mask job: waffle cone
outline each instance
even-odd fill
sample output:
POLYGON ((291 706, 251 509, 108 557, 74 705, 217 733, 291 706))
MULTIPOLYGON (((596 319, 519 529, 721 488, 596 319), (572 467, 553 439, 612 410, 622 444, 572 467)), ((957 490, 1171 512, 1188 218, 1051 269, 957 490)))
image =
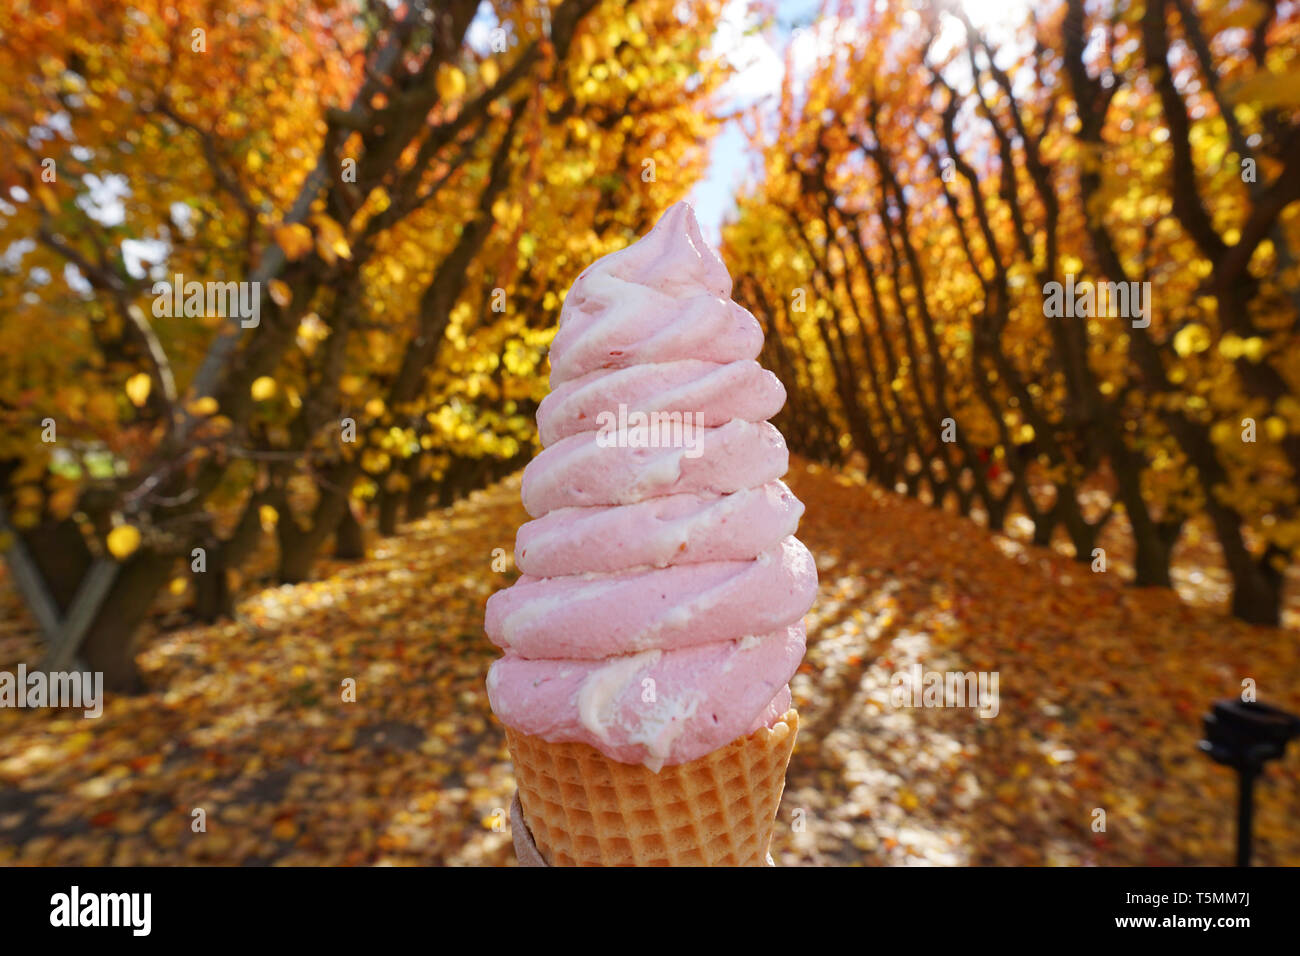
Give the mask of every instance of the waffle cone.
POLYGON ((766 866, 769 843, 797 731, 797 712, 792 708, 771 728, 763 728, 688 763, 663 767, 658 774, 643 766, 620 763, 583 743, 552 743, 505 727, 525 820, 541 857, 551 866, 766 866))

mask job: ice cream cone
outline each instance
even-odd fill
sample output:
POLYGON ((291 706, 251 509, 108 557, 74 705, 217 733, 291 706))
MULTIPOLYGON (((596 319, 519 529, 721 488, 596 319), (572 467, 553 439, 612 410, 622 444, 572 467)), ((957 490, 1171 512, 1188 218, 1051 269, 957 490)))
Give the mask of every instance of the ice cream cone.
POLYGON ((551 391, 536 411, 542 448, 525 469, 519 491, 529 517, 515 540, 519 578, 487 599, 484 632, 504 653, 490 667, 485 686, 493 712, 507 729, 521 804, 511 823, 520 861, 526 865, 771 865, 767 852, 798 724, 789 685, 807 650, 803 618, 817 597, 817 562, 795 535, 803 506, 783 482, 790 453, 772 422, 787 396, 777 377, 760 366, 764 332, 758 319, 730 298, 732 282, 722 258, 705 241, 688 203, 669 208, 648 235, 584 268, 567 293, 549 350, 551 391))
POLYGON ((768 863, 768 848, 797 731, 797 712, 791 708, 778 722, 684 764, 664 766, 657 774, 642 765, 619 763, 584 743, 552 743, 505 727, 526 823, 538 852, 550 866, 762 866, 768 863))

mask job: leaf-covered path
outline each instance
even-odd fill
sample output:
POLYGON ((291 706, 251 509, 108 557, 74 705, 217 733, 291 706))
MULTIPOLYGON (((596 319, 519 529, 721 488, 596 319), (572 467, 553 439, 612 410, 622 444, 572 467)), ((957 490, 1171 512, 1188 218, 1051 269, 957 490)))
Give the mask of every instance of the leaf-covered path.
MULTIPOLYGON (((1183 606, 1171 593, 1125 589, 1118 579, 909 500, 815 467, 796 465, 788 481, 809 508, 799 534, 818 557, 823 585, 809 621, 809 655, 793 686, 803 722, 772 849, 780 864, 1219 864, 1231 860, 1234 777, 1197 752, 1201 715, 1211 699, 1239 694, 1243 678, 1255 680, 1261 699, 1300 708, 1300 655, 1294 633, 1247 626, 1212 609, 1183 606), (997 716, 985 720, 969 709, 891 707, 891 674, 919 663, 927 671, 997 671, 1000 698, 997 716), (1092 829, 1099 809, 1105 811, 1105 832, 1092 829)), ((140 661, 154 694, 109 700, 99 721, 52 711, 0 710, 0 863, 500 864, 513 861, 508 834, 497 825, 514 787, 503 735, 489 712, 482 680, 494 653, 481 631, 483 602, 510 577, 491 570, 494 548, 510 549, 522 512, 516 476, 379 542, 367 562, 325 565, 319 582, 258 592, 240 604, 240 621, 148 634, 140 661), (356 681, 356 703, 341 699, 347 678, 356 681)), ((1300 757, 1294 751, 1258 785, 1257 851, 1259 862, 1300 865, 1300 785, 1300 757)), ((5 590, 0 669, 39 657, 28 622, 5 590)))

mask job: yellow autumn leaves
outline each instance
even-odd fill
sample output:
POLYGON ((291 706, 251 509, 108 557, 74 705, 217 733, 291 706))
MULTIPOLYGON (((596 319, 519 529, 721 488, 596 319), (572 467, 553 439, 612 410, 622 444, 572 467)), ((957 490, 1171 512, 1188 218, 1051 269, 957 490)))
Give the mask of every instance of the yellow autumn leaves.
POLYGON ((216 399, 211 396, 203 396, 191 402, 187 405, 187 411, 192 415, 197 417, 204 416, 210 416, 216 414, 219 409, 219 405, 216 399))
POLYGON ((310 229, 301 223, 291 223, 278 226, 273 229, 273 235, 277 243, 290 261, 296 261, 311 251, 313 244, 313 237, 310 229))
MULTIPOLYGON (((545 333, 579 267, 637 237, 701 173, 715 120, 708 100, 724 78, 695 39, 711 34, 721 4, 692 7, 690 22, 638 11, 600 4, 576 27, 566 55, 519 67, 518 54, 546 40, 542 7, 511 10, 506 50, 465 43, 422 78, 419 133, 379 170, 372 138, 343 123, 330 184, 302 203, 337 111, 376 113, 400 104, 393 87, 352 111, 357 88, 352 56, 367 39, 347 17, 293 43, 225 60, 241 27, 211 26, 208 57, 187 59, 172 102, 140 117, 137 103, 158 98, 131 70, 132 43, 108 25, 78 20, 70 9, 44 23, 1 15, 0 56, 22 67, 4 99, 25 129, 73 93, 72 114, 99 175, 121 176, 136 190, 122 234, 177 236, 165 254, 166 273, 222 285, 260 280, 262 327, 244 324, 235 354, 239 362, 259 349, 271 322, 290 321, 293 347, 239 381, 237 397, 224 390, 232 378, 209 379, 196 391, 196 376, 227 329, 214 315, 199 322, 152 314, 135 328, 100 286, 70 304, 59 280, 42 284, 19 333, 0 327, 0 380, 33 399, 24 409, 25 433, 11 443, 0 434, 0 455, 21 458, 21 518, 33 524, 74 511, 88 471, 60 485, 50 463, 71 442, 94 447, 103 473, 136 476, 179 425, 193 442, 185 461, 227 465, 227 443, 289 450, 289 435, 311 388, 312 408, 331 407, 329 429, 316 428, 306 453, 359 460, 368 441, 396 423, 419 422, 404 453, 377 443, 389 466, 420 467, 439 456, 512 457, 534 440, 530 406, 545 391, 545 333), (450 325, 416 399, 390 410, 383 399, 420 326, 419 298, 476 214, 493 155, 510 111, 522 111, 503 189, 484 202, 495 213, 489 236, 457 277, 450 325), (430 130, 474 109, 474 122, 429 156, 419 149, 430 130), (69 47, 89 49, 111 76, 90 83, 66 65, 69 47), (673 156, 673 176, 640 180, 642 156, 673 156), (321 436, 341 419, 354 421, 357 437, 327 445, 321 436), (154 358, 129 341, 138 331, 156 334, 162 353, 154 358), (456 421, 444 430, 422 416, 455 402, 456 421), (46 417, 56 421, 60 447, 33 437, 46 417), (48 46, 51 56, 23 66, 24 49, 48 46), (377 174, 352 188, 352 161, 377 174), (315 376, 324 361, 338 361, 336 376, 315 376), (404 214, 413 197, 427 191, 431 200, 404 214), (98 150, 108 143, 130 139, 131 150, 98 150), (123 340, 126 355, 105 355, 123 340), (572 89, 591 80, 588 97, 572 89)), ((50 231, 95 262, 93 231, 73 203, 76 187, 60 140, 54 181, 25 183, 30 200, 8 226, 15 239, 34 233, 48 214, 50 231)), ((131 518, 146 543, 117 531, 113 549, 126 556, 150 543, 151 515, 131 518)), ((225 506, 252 472, 233 465, 212 500, 225 506)), ((274 38, 288 25, 275 5, 253 3, 274 38)))
POLYGON ((466 88, 466 79, 464 73, 456 66, 445 62, 439 67, 435 79, 436 88, 440 98, 445 102, 449 102, 460 99, 464 95, 466 88))
MULTIPOLYGON (((1252 362, 1257 363, 1263 360, 1266 354, 1266 342, 1262 337, 1256 336, 1245 338, 1227 332, 1219 340, 1217 348, 1218 354, 1232 362, 1243 357, 1252 362)), ((1210 329, 1198 322, 1193 322, 1184 326, 1175 333, 1172 339, 1173 348, 1179 356, 1185 358, 1209 350, 1214 343, 1210 329)))
POLYGON ((252 398, 256 401, 265 401, 274 397, 277 392, 277 386, 275 380, 268 376, 261 376, 253 381, 250 387, 250 393, 252 398))
MULTIPOLYGON (((334 265, 339 259, 351 259, 352 253, 343 227, 328 215, 318 214, 311 217, 311 223, 315 228, 315 232, 304 223, 286 223, 273 227, 272 235, 289 261, 297 261, 315 249, 320 258, 330 265, 334 265)), ((282 306, 287 305, 292 296, 287 284, 272 279, 271 291, 272 299, 282 306)))
POLYGON ((109 552, 116 560, 123 561, 138 549, 142 540, 142 535, 138 528, 128 524, 122 524, 113 528, 106 536, 105 543, 109 552))
MULTIPOLYGON (((147 373, 138 373, 128 378, 123 388, 131 403, 138 408, 146 404, 152 392, 152 379, 147 373)), ((250 395, 256 401, 267 401, 275 397, 279 391, 276 380, 269 376, 260 376, 250 384, 250 395)), ((217 400, 209 395, 190 401, 186 408, 194 417, 215 415, 219 408, 217 400)))
POLYGON ((148 374, 143 372, 130 376, 125 385, 125 391, 132 404, 138 408, 144 406, 147 402, 152 389, 152 380, 148 374))

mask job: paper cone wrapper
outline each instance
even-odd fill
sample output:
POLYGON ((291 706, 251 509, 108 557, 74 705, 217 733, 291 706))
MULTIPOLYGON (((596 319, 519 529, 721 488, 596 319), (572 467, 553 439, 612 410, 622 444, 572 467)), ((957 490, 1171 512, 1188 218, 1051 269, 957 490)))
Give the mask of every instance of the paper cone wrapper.
POLYGON ((619 763, 583 743, 551 743, 506 727, 525 824, 539 855, 550 866, 768 866, 768 849, 797 730, 797 712, 792 708, 776 723, 685 764, 663 767, 657 774, 644 766, 619 763))

